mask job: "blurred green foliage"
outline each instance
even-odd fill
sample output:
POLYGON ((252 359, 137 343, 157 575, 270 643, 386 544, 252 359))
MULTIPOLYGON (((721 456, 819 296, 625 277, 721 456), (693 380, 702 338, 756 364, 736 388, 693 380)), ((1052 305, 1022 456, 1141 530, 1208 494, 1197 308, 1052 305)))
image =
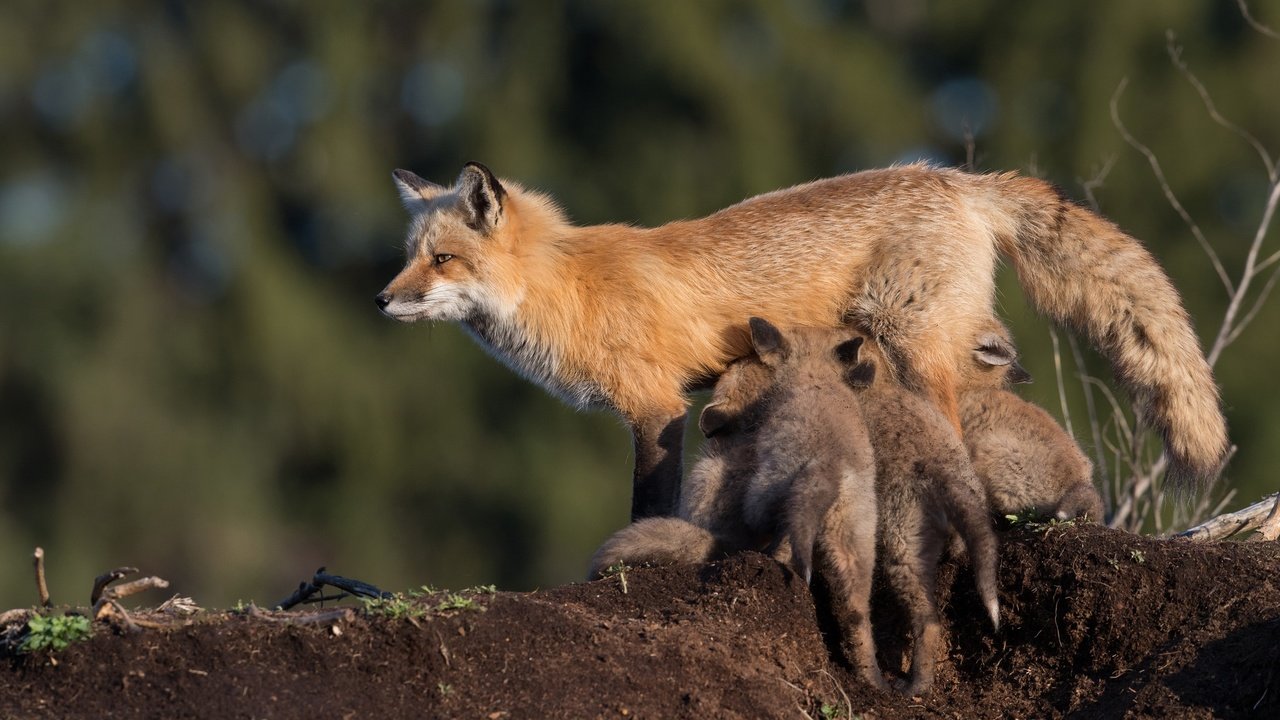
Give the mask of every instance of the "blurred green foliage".
MULTIPOLYGON (((22 0, 0 4, 0 608, 33 602, 29 550, 44 545, 55 602, 84 602, 95 573, 126 562, 172 580, 174 589, 213 606, 241 597, 274 602, 321 565, 388 587, 490 583, 517 590, 578 579, 594 546, 628 517, 631 452, 628 434, 612 416, 574 413, 495 363, 454 327, 403 326, 378 316, 371 298, 399 268, 404 218, 388 174, 397 166, 448 183, 467 159, 554 194, 578 221, 655 223, 707 213, 755 193, 822 176, 917 158, 963 163, 965 129, 974 135, 979 169, 1018 169, 1052 178, 1073 195, 1111 157, 1115 166, 1097 195, 1105 213, 1150 245, 1182 290, 1203 339, 1211 340, 1226 305, 1226 294, 1139 155, 1124 145, 1108 116, 1108 100, 1123 76, 1131 79, 1120 109, 1127 125, 1159 155, 1174 189, 1233 268, 1241 264, 1267 192, 1265 171, 1249 148, 1213 123, 1165 53, 1166 30, 1172 29, 1224 114, 1280 151, 1279 43, 1248 28, 1233 0, 1049 3, 866 0, 538 2, 42 2, 22 0)), ((1280 302, 1272 302, 1217 368, 1239 453, 1228 476, 1244 503, 1275 487, 1278 419, 1269 377, 1278 356, 1280 302)), ((1057 408, 1046 327, 1027 310, 1007 271, 1002 300, 1046 406, 1057 408)), ((1280 28, 1280 7, 1254 2, 1258 19, 1280 28)))

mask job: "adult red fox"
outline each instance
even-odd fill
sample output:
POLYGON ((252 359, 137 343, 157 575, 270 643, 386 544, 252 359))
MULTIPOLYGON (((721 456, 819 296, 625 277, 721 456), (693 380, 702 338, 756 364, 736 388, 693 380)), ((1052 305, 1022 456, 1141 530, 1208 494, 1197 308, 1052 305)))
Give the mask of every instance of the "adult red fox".
POLYGON ((621 225, 573 226, 549 197, 497 178, 481 164, 468 163, 452 187, 439 186, 401 169, 393 174, 411 220, 406 242, 407 266, 375 299, 383 313, 399 320, 458 321, 488 350, 511 367, 576 407, 606 406, 624 417, 634 435, 636 452, 632 518, 670 513, 678 486, 687 390, 721 373, 728 362, 749 352, 748 317, 760 316, 780 325, 834 327, 850 321, 879 342, 905 385, 929 394, 958 428, 957 393, 971 382, 973 339, 993 322, 994 270, 999 255, 1010 258, 1031 301, 1041 312, 1090 338, 1141 407, 1147 424, 1162 433, 1174 481, 1202 481, 1219 471, 1228 443, 1217 389, 1179 296, 1166 275, 1142 245, 1105 219, 1069 201, 1048 182, 1012 174, 975 174, 919 164, 855 173, 760 195, 703 218, 648 229, 621 225))

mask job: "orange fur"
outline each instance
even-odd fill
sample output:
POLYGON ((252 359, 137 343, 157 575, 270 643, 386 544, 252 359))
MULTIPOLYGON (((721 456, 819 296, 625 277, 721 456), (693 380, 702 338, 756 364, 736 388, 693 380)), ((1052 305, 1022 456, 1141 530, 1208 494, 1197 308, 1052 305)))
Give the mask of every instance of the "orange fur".
POLYGON ((1109 358, 1147 411, 1146 420, 1164 433, 1175 469, 1203 478, 1215 473, 1228 445, 1216 389, 1176 291, 1140 243, 1090 212, 1068 204, 1041 180, 910 165, 825 179, 754 197, 711 215, 649 229, 617 225, 574 227, 548 197, 496 178, 484 167, 470 163, 451 189, 396 171, 402 196, 412 215, 406 268, 378 298, 384 312, 401 320, 459 320, 498 358, 574 405, 610 407, 628 421, 636 436, 637 466, 633 516, 664 514, 672 509, 679 480, 679 435, 689 386, 721 373, 729 361, 746 353, 744 325, 752 315, 790 326, 834 327, 849 319, 880 342, 906 386, 926 391, 957 426, 956 392, 970 384, 972 339, 993 322, 994 272, 999 252, 1012 258, 1034 304, 1051 317, 1083 330, 1109 358))

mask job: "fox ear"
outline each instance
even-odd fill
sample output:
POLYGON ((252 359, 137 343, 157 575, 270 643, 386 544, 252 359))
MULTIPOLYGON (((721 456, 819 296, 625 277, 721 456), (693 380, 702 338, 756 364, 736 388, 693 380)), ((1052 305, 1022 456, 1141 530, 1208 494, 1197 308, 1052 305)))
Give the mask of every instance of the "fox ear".
POLYGON ((392 174, 403 204, 406 209, 412 212, 419 208, 422 202, 429 200, 445 192, 445 188, 422 178, 411 171, 400 169, 395 169, 392 174))
POLYGON ((780 330, 766 320, 758 317, 750 317, 749 324, 753 347, 757 355, 765 365, 775 366, 781 361, 786 351, 786 342, 780 330))
POLYGON ((1033 377, 1028 371, 1015 360, 1008 367, 1006 375, 1006 381, 1010 384, 1029 384, 1033 382, 1033 377))
POLYGON ((1004 366, 1014 362, 1017 356, 1017 350, 1010 341, 994 333, 987 333, 979 338, 978 345, 974 350, 974 357, 980 363, 991 366, 1004 366))
POLYGON ((487 234, 496 228, 502 217, 506 192, 494 174, 485 166, 477 162, 468 162, 464 167, 457 182, 466 224, 471 228, 483 234, 487 234))
POLYGON ((848 366, 857 363, 864 338, 860 337, 856 337, 838 344, 834 350, 835 355, 841 364, 848 366))
POLYGON ((704 407, 700 414, 698 424, 699 429, 705 437, 709 438, 722 431, 729 424, 731 419, 728 413, 724 412, 719 403, 710 403, 704 407))
POLYGON ((874 363, 870 361, 862 361, 855 364, 846 370, 844 377, 846 384, 855 389, 861 389, 870 387, 874 382, 876 374, 876 367, 874 363))

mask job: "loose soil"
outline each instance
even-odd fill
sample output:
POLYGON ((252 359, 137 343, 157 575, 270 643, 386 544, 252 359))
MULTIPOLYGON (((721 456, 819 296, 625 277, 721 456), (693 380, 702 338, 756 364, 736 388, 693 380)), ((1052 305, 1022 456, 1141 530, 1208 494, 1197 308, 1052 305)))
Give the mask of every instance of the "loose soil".
MULTIPOLYGON (((0 660, 0 718, 216 717, 221 718, 414 717, 437 718, 719 718, 1092 717, 1121 718, 1280 717, 1280 544, 1166 542, 1090 526, 1019 529, 1001 531, 1001 630, 990 630, 964 563, 945 563, 939 581, 949 646, 933 690, 921 699, 882 694, 859 683, 847 664, 824 590, 812 594, 785 569, 761 555, 746 554, 707 566, 632 569, 620 577, 527 593, 469 594, 479 609, 436 611, 443 594, 421 598, 415 612, 395 618, 358 609, 314 623, 317 611, 282 613, 205 613, 166 627, 125 634, 102 625, 93 637, 57 654, 11 655, 0 660)), ((873 613, 884 668, 899 671, 907 642, 895 600, 878 593, 873 613)))

